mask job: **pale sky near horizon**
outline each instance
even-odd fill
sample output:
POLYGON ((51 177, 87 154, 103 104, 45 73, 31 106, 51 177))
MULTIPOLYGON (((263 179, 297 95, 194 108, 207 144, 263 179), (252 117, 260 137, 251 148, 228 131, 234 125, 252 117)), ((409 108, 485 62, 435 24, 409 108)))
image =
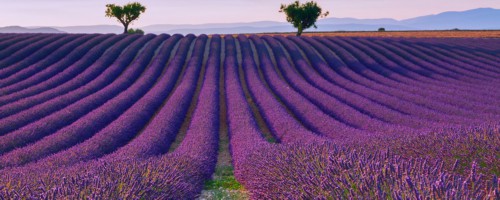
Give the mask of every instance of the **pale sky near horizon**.
MULTIPOLYGON (((293 2, 294 0, 186 0, 179 1, 169 0, 14 0, 0 0, 2 3, 0 15, 0 26, 18 25, 23 26, 67 26, 110 24, 120 25, 115 21, 104 16, 105 5, 109 3, 123 4, 133 1, 138 1, 147 7, 146 11, 134 25, 138 27, 156 24, 190 24, 265 21, 285 21, 284 14, 278 12, 280 4, 293 2)), ((424 15, 435 14, 447 11, 461 11, 470 9, 487 7, 500 8, 500 0, 315 0, 323 9, 330 11, 329 17, 379 18, 405 19, 424 15)))

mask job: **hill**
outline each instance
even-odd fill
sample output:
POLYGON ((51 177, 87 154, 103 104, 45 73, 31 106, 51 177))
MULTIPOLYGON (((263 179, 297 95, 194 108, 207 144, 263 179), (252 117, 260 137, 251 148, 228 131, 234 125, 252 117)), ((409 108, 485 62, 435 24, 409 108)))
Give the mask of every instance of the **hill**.
MULTIPOLYGON (((471 10, 451 12, 447 12, 434 15, 423 16, 402 20, 397 20, 389 18, 377 19, 336 18, 334 17, 317 20, 318 29, 312 29, 306 30, 311 32, 338 31, 374 31, 383 26, 387 30, 399 31, 404 30, 448 30, 457 28, 460 29, 486 30, 496 30, 500 29, 500 13, 500 9, 486 8, 479 8, 471 10)), ((291 25, 285 22, 261 21, 263 22, 237 23, 220 23, 192 25, 175 25, 171 24, 147 26, 141 28, 149 33, 176 33, 187 34, 191 33, 198 34, 209 34, 254 33, 277 32, 291 32, 295 30, 291 25)))
MULTIPOLYGON (((318 20, 318 29, 308 29, 307 31, 313 32, 336 31, 374 31, 381 27, 389 31, 414 30, 448 30, 452 29, 475 30, 500 30, 500 9, 486 8, 479 8, 465 11, 460 11, 446 12, 433 15, 421 16, 403 20, 397 20, 389 18, 375 19, 339 18, 332 17, 318 20)), ((259 21, 255 22, 235 23, 184 24, 158 24, 139 27, 147 33, 152 33, 159 34, 164 33, 175 34, 173 33, 187 34, 191 33, 198 34, 223 34, 246 33, 285 32, 291 32, 295 30, 291 25, 285 22, 267 21, 259 21)), ((8 27, 0 28, 0 32, 31 33, 35 32, 44 33, 57 33, 61 32, 74 33, 121 33, 123 29, 119 25, 91 25, 89 26, 81 26, 57 27, 30 29, 19 27, 8 27)))
MULTIPOLYGON (((446 12, 434 15, 423 16, 402 20, 397 20, 389 18, 377 19, 336 18, 335 17, 322 19, 318 20, 318 29, 312 29, 306 30, 311 32, 336 31, 374 31, 383 26, 387 30, 448 30, 457 28, 460 29, 486 30, 500 30, 500 9, 486 8, 479 8, 465 11, 446 12)), ((141 28, 149 33, 177 33, 186 34, 190 33, 199 34, 203 33, 207 34, 248 33, 281 32, 290 32, 295 30, 289 23, 281 22, 264 21, 262 22, 237 23, 202 24, 196 25, 173 25, 173 24, 146 26, 141 28)))
POLYGON ((195 199, 212 189, 216 199, 228 191, 237 191, 249 195, 251 199, 398 199, 500 199, 500 170, 500 64, 498 57, 500 40, 495 38, 430 38, 332 37, 291 37, 263 35, 201 35, 47 34, 0 34, 0 199, 195 199))
POLYGON ((114 33, 118 34, 123 32, 123 28, 122 26, 114 25, 91 25, 87 26, 77 26, 57 27, 51 27, 68 33, 114 33))
POLYGON ((0 27, 0 33, 66 33, 63 31, 59 30, 55 28, 46 27, 34 28, 29 28, 18 26, 8 26, 6 27, 0 27))

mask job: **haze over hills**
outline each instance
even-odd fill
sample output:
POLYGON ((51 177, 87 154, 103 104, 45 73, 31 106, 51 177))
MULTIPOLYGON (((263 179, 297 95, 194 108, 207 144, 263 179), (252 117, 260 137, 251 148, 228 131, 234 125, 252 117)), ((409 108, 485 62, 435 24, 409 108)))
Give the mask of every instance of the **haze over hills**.
POLYGON ((476 9, 460 12, 453 11, 441 13, 436 15, 431 15, 402 20, 401 23, 413 27, 417 27, 421 29, 451 29, 455 28, 464 29, 500 29, 500 9, 484 8, 479 8, 481 9, 476 9))
MULTIPOLYGON (((487 30, 500 29, 500 9, 486 8, 479 8, 465 11, 456 11, 446 12, 434 15, 423 16, 402 20, 397 20, 388 18, 376 19, 334 18, 328 18, 317 20, 318 29, 309 29, 306 31, 374 31, 383 26, 387 30, 448 30, 456 28, 466 30, 474 29, 487 30)), ((203 33, 208 34, 218 33, 222 34, 241 33, 287 32, 291 32, 296 31, 288 22, 262 21, 257 22, 237 23, 185 24, 159 24, 139 27, 147 33, 153 33, 158 34, 163 33, 167 33, 171 34, 176 33, 186 34, 190 33, 199 34, 203 33)), ((71 33, 122 33, 122 27, 118 25, 96 25, 94 26, 47 27, 41 27, 25 28, 19 27, 15 28, 9 27, 0 28, 0 32, 35 32, 37 31, 45 33, 49 32, 58 33, 62 32, 71 33)))
POLYGON ((54 28, 48 27, 29 28, 18 26, 9 26, 5 27, 0 27, 0 33, 65 33, 65 31, 62 31, 54 28))
POLYGON ((67 33, 121 33, 123 32, 123 28, 122 26, 114 25, 92 25, 88 26, 76 26, 56 27, 51 27, 62 31, 63 31, 67 33))

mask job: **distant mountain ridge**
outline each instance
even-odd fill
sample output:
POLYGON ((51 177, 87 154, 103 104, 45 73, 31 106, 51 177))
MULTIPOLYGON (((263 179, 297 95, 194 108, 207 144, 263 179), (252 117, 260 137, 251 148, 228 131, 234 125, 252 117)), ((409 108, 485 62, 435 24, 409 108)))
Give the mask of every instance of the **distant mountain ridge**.
POLYGON ((65 32, 54 28, 48 27, 30 28, 23 27, 19 26, 9 26, 5 27, 0 27, 0 33, 65 33, 65 32))
MULTIPOLYGON (((389 18, 375 19, 335 18, 328 18, 317 20, 318 29, 309 29, 306 31, 375 31, 379 28, 382 27, 389 31, 408 30, 448 30, 452 29, 477 30, 496 30, 500 29, 500 9, 488 8, 480 8, 464 11, 453 11, 401 20, 397 20, 389 18)), ((176 33, 185 34, 212 34, 216 33, 223 34, 246 33, 283 32, 292 32, 296 30, 289 23, 272 21, 259 21, 257 22, 235 23, 184 24, 159 24, 139 27, 147 33, 153 33, 157 34, 166 33, 172 34, 176 33)), ((66 32, 67 33, 122 33, 122 27, 118 25, 96 25, 94 26, 45 27, 28 28, 18 27, 8 27, 0 28, 0 33, 11 32, 27 32, 31 33, 39 31, 45 33, 51 32, 56 33, 66 32)))
POLYGON ((123 28, 122 26, 114 25, 93 25, 89 26, 77 26, 57 27, 52 27, 54 28, 63 31, 67 33, 121 33, 123 32, 123 28))
POLYGON ((434 15, 430 15, 419 17, 403 20, 400 22, 408 26, 417 27, 421 29, 451 29, 455 28, 464 29, 500 29, 500 9, 486 8, 480 8, 471 10, 459 12, 455 11, 446 12, 434 15))

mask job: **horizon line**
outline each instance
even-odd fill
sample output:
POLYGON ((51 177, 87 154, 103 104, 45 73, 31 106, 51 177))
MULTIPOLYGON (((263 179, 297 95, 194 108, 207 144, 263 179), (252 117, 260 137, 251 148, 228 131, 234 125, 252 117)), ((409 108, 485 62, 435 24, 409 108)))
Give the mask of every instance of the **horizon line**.
MULTIPOLYGON (((345 17, 335 17, 335 16, 324 18, 323 19, 335 18, 339 19, 343 19, 350 18, 348 19, 370 20, 374 20, 389 19, 399 21, 403 21, 415 18, 429 16, 433 16, 445 13, 452 12, 461 12, 482 9, 487 9, 500 10, 500 8, 486 7, 479 7, 477 8, 468 9, 462 10, 452 10, 436 13, 427 14, 423 15, 415 16, 409 18, 399 19, 389 17, 375 18, 367 18, 345 17)), ((180 24, 172 23, 168 23, 164 24, 160 23, 155 23, 146 25, 138 26, 137 27, 141 28, 149 26, 162 25, 198 25, 221 24, 229 24, 244 23, 267 22, 272 22, 287 23, 286 20, 279 21, 267 20, 258 20, 254 21, 250 21, 230 22, 220 22, 198 23, 178 23, 180 24)), ((0 26, 1 27, 21 27, 28 28, 59 27, 68 27, 91 26, 120 26, 119 24, 113 23, 107 24, 91 24, 69 25, 19 25, 17 24, 0 26)), ((318 21, 320 20, 322 19, 318 19, 318 21)))

